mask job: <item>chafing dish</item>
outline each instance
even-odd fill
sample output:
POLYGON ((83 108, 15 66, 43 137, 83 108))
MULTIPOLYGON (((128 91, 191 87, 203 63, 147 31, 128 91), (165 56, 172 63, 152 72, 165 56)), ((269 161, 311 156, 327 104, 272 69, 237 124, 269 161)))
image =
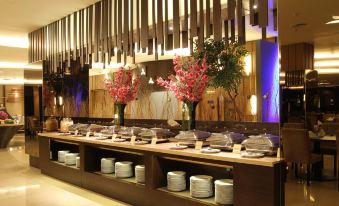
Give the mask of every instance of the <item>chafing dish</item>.
POLYGON ((242 144, 245 147, 246 151, 253 152, 260 152, 264 153, 268 155, 272 155, 276 154, 277 149, 279 146, 279 140, 280 142, 279 136, 272 135, 268 134, 263 134, 261 135, 255 135, 249 136, 249 138, 243 141, 242 144))
POLYGON ((212 148, 216 148, 226 150, 232 150, 234 144, 240 144, 245 138, 246 140, 246 136, 243 134, 231 132, 224 132, 222 133, 212 133, 212 134, 207 140, 212 148))

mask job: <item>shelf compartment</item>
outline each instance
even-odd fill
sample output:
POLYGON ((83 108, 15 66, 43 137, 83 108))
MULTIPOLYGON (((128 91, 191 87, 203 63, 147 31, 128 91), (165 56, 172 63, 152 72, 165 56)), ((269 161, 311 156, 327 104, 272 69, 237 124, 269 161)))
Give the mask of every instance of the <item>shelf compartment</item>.
MULTIPOLYGON (((201 203, 205 205, 215 206, 217 205, 221 205, 223 204, 219 204, 215 203, 215 201, 214 196, 207 198, 195 198, 190 196, 190 191, 188 190, 183 191, 179 192, 176 192, 170 191, 165 187, 161 187, 163 188, 158 188, 158 192, 159 191, 163 192, 169 195, 172 195, 176 197, 186 199, 192 201, 201 203)), ((223 205, 226 206, 230 206, 233 204, 229 204, 227 205, 223 205)))
POLYGON ((140 183, 136 182, 135 178, 134 176, 129 178, 117 178, 114 173, 110 174, 106 174, 99 172, 92 172, 95 174, 102 176, 104 178, 110 179, 111 180, 120 182, 124 183, 131 184, 138 186, 144 187, 145 185, 144 183, 140 183))
POLYGON ((79 144, 69 142, 61 141, 50 140, 50 152, 52 152, 52 161, 57 161, 58 159, 58 151, 65 150, 69 150, 71 154, 72 153, 79 153, 79 144))
POLYGON ((53 161, 52 159, 51 163, 59 165, 65 167, 70 168, 76 170, 80 170, 80 168, 78 168, 74 165, 67 165, 67 164, 56 161, 53 161))

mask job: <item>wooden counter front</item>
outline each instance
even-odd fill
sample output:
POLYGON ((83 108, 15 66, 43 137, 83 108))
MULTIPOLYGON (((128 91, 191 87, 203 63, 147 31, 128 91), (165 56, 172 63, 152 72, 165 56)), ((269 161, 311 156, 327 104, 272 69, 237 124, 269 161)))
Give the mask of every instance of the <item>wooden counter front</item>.
POLYGON ((166 175, 168 171, 179 170, 187 171, 187 178, 192 175, 204 174, 213 176, 214 180, 218 179, 233 178, 234 184, 234 205, 239 206, 249 205, 254 206, 258 205, 263 206, 284 206, 284 187, 285 163, 283 160, 275 157, 266 157, 258 159, 242 158, 239 154, 235 154, 228 152, 223 152, 215 154, 205 154, 193 149, 175 150, 169 148, 176 143, 165 143, 154 145, 131 145, 129 142, 117 143, 110 140, 94 140, 93 138, 65 136, 58 135, 57 133, 40 133, 39 138, 40 166, 42 173, 85 188, 119 200, 133 205, 144 206, 152 206, 159 205, 159 201, 164 206, 170 206, 174 205, 187 206, 197 206, 216 205, 213 198, 201 199, 191 198, 187 190, 181 193, 175 193, 166 191, 166 175), (133 178, 127 180, 114 178, 114 175, 100 175, 100 157, 114 157, 119 161, 132 161, 133 165, 144 164, 145 166, 146 183, 142 185, 133 182, 133 178), (66 149, 80 154, 80 168, 68 167, 57 162, 57 151, 66 149), (53 157, 50 160, 50 151, 53 157))

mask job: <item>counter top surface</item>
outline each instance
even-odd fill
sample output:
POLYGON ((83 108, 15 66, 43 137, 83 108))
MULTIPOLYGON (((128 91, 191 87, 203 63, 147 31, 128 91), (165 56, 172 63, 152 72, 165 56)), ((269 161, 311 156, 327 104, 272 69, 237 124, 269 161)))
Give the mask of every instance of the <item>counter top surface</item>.
POLYGON ((0 127, 19 127, 23 126, 23 124, 0 124, 0 127))
POLYGON ((110 139, 106 140, 96 140, 92 137, 79 137, 60 135, 58 133, 46 132, 43 133, 39 133, 39 137, 45 137, 57 140, 70 141, 81 143, 90 143, 98 145, 107 146, 111 146, 117 148, 126 149, 130 149, 141 152, 145 151, 154 152, 165 154, 176 155, 187 157, 191 157, 204 159, 208 159, 233 163, 239 163, 253 165, 272 167, 283 160, 282 158, 273 157, 253 158, 243 158, 238 154, 230 152, 223 152, 212 154, 201 153, 201 151, 190 148, 183 150, 175 150, 169 149, 177 143, 163 143, 155 145, 148 144, 144 145, 133 145, 129 142, 112 142, 110 139))

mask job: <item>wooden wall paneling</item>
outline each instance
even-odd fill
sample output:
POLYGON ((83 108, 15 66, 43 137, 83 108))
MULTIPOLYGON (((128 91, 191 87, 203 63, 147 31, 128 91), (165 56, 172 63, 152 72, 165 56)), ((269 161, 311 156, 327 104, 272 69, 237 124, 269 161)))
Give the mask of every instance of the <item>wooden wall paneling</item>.
POLYGON ((37 35, 37 61, 41 60, 40 59, 41 51, 40 53, 41 41, 40 29, 39 29, 36 31, 37 35))
POLYGON ((169 50, 169 36, 168 38, 169 32, 169 22, 168 17, 169 19, 168 14, 168 0, 165 0, 164 3, 165 3, 164 8, 165 13, 164 14, 165 18, 164 25, 164 40, 165 48, 163 49, 168 50, 169 50))
POLYGON ((288 46, 284 45, 286 46, 281 46, 281 50, 280 48, 281 54, 281 71, 288 71, 288 56, 289 58, 288 51, 288 46))
POLYGON ((31 44, 32 36, 32 32, 29 32, 28 35, 28 48, 29 52, 28 55, 29 63, 32 63, 32 42, 31 44))
POLYGON ((67 18, 67 40, 68 38, 67 45, 68 45, 67 48, 68 46, 67 61, 67 67, 69 67, 70 69, 71 65, 71 52, 72 54, 71 47, 71 15, 68 15, 67 18))
POLYGON ((113 7, 113 14, 112 12, 113 18, 113 43, 114 47, 117 47, 117 33, 118 35, 117 26, 117 17, 118 19, 117 15, 118 1, 116 0, 114 0, 113 7))
POLYGON ((103 0, 102 3, 102 37, 102 50, 101 55, 102 53, 102 59, 104 63, 105 61, 105 57, 108 51, 108 0, 103 0))
POLYGON ((83 68, 83 66, 85 62, 84 58, 85 54, 84 55, 85 41, 85 29, 84 31, 85 27, 85 11, 86 10, 82 9, 80 15, 81 13, 81 18, 80 29, 81 35, 80 50, 81 50, 80 53, 80 59, 81 65, 83 68))
POLYGON ((148 0, 141 0, 141 48, 145 48, 148 47, 148 40, 149 36, 148 31, 148 0))
POLYGON ((203 49, 204 35, 204 25, 205 27, 204 22, 204 0, 200 0, 199 3, 199 28, 198 45, 198 49, 201 50, 203 49))
POLYGON ((206 38, 209 38, 211 34, 211 30, 210 15, 210 0, 206 0, 205 3, 206 1, 206 11, 205 24, 206 34, 206 38))
POLYGON ((148 39, 148 53, 146 54, 151 55, 153 54, 153 39, 148 39))
POLYGON ((182 48, 188 48, 188 0, 184 0, 184 16, 182 29, 181 33, 182 31, 182 48))
POLYGON ((124 10, 123 14, 124 18, 123 23, 124 32, 123 33, 123 50, 126 54, 129 53, 129 14, 128 16, 129 10, 129 2, 128 0, 124 0, 124 10))
POLYGON ((230 38, 231 42, 235 42, 235 21, 233 18, 231 21, 230 19, 231 27, 231 37, 230 38))
POLYGON ((245 25, 243 19, 243 5, 242 0, 237 0, 236 9, 237 20, 238 34, 238 42, 241 44, 245 44, 246 41, 245 36, 245 25))
POLYGON ((174 45, 174 49, 180 48, 180 25, 179 8, 179 0, 173 0, 173 35, 174 45))
POLYGON ((268 0, 258 0, 258 12, 259 16, 258 17, 259 27, 263 28, 268 26, 268 0))
MULTIPOLYGON (((67 33, 66 26, 67 20, 65 16, 63 19, 63 44, 62 42, 63 46, 62 52, 63 58, 62 57, 64 63, 66 60, 67 43, 67 33)), ((65 69, 64 67, 63 69, 65 69)))
POLYGON ((32 62, 35 62, 35 34, 33 30, 32 35, 32 62))
POLYGON ((297 70, 303 69, 306 64, 306 63, 308 59, 308 55, 305 55, 305 52, 307 52, 307 48, 304 48, 307 46, 303 44, 296 44, 295 49, 296 52, 295 53, 296 65, 295 66, 297 70))
POLYGON ((274 26, 274 30, 277 31, 277 23, 278 25, 277 20, 277 12, 278 14, 277 8, 274 8, 273 11, 273 18, 274 26))
POLYGON ((294 43, 293 45, 289 45, 288 50, 289 51, 288 54, 288 65, 289 71, 294 70, 296 70, 296 46, 294 43))
POLYGON ((222 38, 222 34, 221 17, 221 4, 220 0, 213 0, 213 29, 214 39, 217 40, 221 40, 222 38))
POLYGON ((89 44, 90 46, 89 41, 90 43, 89 34, 90 31, 89 26, 89 8, 91 7, 87 7, 86 10, 86 24, 85 22, 86 28, 85 32, 86 34, 86 43, 85 45, 86 49, 85 53, 86 51, 86 62, 84 62, 88 64, 89 62, 89 44))
POLYGON ((104 24, 103 13, 103 1, 100 1, 99 4, 98 13, 99 11, 98 18, 98 23, 99 21, 98 28, 99 26, 98 33, 98 56, 99 62, 103 63, 105 69, 104 55, 104 51, 103 44, 104 46, 103 31, 104 24), (100 58, 101 56, 101 60, 100 58))
POLYGON ((134 42, 135 44, 134 37, 134 5, 134 0, 131 0, 130 2, 129 19, 130 28, 129 31, 129 52, 130 50, 129 54, 132 58, 132 63, 135 63, 135 57, 134 42))

